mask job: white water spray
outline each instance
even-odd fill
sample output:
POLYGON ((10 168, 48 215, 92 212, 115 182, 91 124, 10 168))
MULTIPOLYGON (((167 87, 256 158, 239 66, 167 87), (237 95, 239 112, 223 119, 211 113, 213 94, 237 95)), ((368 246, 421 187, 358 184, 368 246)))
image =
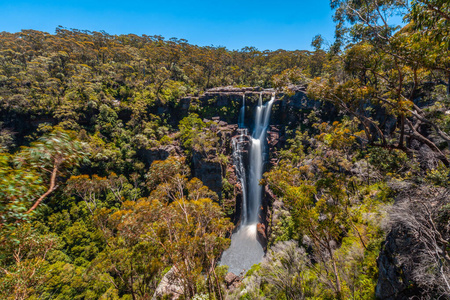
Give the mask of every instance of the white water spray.
POLYGON ((264 167, 264 156, 267 154, 266 149, 266 134, 270 119, 270 115, 275 96, 273 95, 267 103, 263 105, 262 100, 262 93, 260 96, 255 114, 255 122, 251 141, 249 163, 248 169, 249 173, 247 178, 242 156, 244 139, 247 134, 247 129, 244 128, 244 116, 242 112, 245 105, 245 98, 243 98, 243 108, 241 108, 240 117, 241 123, 240 136, 233 140, 233 155, 238 177, 242 186, 243 199, 241 224, 237 232, 232 235, 230 248, 223 252, 221 261, 221 265, 229 265, 229 271, 237 275, 245 272, 253 265, 260 262, 264 254, 263 249, 257 239, 257 227, 262 197, 262 186, 259 185, 262 175, 264 167), (248 194, 247 191, 247 183, 248 185, 248 194))
POLYGON ((245 126, 245 92, 243 95, 243 100, 242 105, 240 111, 238 123, 239 128, 244 128, 245 126))

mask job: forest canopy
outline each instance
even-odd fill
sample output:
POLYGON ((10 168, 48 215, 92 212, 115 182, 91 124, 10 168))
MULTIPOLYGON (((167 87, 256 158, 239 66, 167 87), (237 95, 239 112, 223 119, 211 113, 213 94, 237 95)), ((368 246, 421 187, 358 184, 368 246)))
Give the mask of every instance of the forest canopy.
MULTIPOLYGON (((214 46, 200 47, 181 39, 144 35, 119 35, 58 27, 54 34, 33 30, 0 34, 0 297, 7 299, 141 299, 162 298, 157 289, 163 279, 175 282, 180 299, 373 299, 377 297, 421 297, 426 300, 450 296, 449 222, 450 72, 450 4, 446 0, 380 1, 332 0, 337 39, 330 44, 318 35, 311 41, 315 51, 261 51, 250 46, 236 51, 214 46), (239 221, 241 189, 233 165, 231 140, 235 135, 241 94, 257 94, 266 88, 277 97, 271 137, 278 136, 261 184, 271 201, 267 206, 267 253, 262 262, 249 270, 236 287, 227 280, 227 267, 218 265, 221 253, 230 246, 230 235, 239 221), (223 87, 242 93, 222 106, 223 97, 210 98, 212 88, 223 87), (397 26, 389 21, 392 16, 401 16, 404 22, 397 26), (205 169, 217 177, 199 179, 205 169)), ((257 100, 249 96, 246 117, 257 100)))

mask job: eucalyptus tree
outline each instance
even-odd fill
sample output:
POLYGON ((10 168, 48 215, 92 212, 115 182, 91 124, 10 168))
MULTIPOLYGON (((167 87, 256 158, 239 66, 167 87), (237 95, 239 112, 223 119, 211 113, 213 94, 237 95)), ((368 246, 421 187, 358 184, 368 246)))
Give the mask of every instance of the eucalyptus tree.
MULTIPOLYGON (((309 96, 327 100, 335 103, 345 112, 357 118, 366 135, 366 142, 386 148, 395 147, 403 150, 411 154, 415 152, 408 145, 414 140, 427 145, 444 164, 449 165, 448 158, 439 146, 427 134, 428 127, 445 142, 450 142, 450 137, 430 116, 418 102, 421 93, 428 83, 440 78, 448 71, 448 58, 450 53, 448 47, 438 41, 434 37, 445 40, 446 33, 438 34, 436 30, 428 35, 422 30, 428 21, 421 21, 420 27, 411 20, 434 18, 422 8, 429 7, 420 1, 412 2, 413 11, 408 1, 397 0, 369 1, 337 0, 330 3, 335 12, 334 19, 337 23, 336 28, 336 41, 331 50, 337 52, 343 47, 340 57, 344 74, 326 74, 313 80, 309 87, 309 96), (383 110, 388 118, 396 120, 394 128, 385 125, 377 116, 377 111, 383 110), (412 21, 402 28, 391 21, 394 16, 405 16, 405 21, 412 21)), ((440 6, 444 14, 434 13, 444 20, 446 4, 440 6)))

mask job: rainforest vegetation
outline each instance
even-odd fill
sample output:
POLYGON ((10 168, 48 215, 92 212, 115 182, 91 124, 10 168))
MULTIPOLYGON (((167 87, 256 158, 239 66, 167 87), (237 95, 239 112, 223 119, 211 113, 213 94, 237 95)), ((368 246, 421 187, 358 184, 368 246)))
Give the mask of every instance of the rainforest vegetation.
POLYGON ((191 45, 187 40, 155 36, 119 35, 58 27, 54 34, 32 30, 0 34, 0 299, 152 299, 163 276, 170 272, 182 291, 178 299, 397 299, 450 299, 450 173, 450 3, 445 0, 390 0, 368 1, 332 0, 337 39, 331 44, 318 35, 312 41, 315 51, 261 51, 250 46, 239 50, 191 45), (238 108, 211 105, 198 100, 208 89, 221 86, 273 88, 286 102, 295 92, 292 87, 304 86, 309 100, 321 103, 315 108, 298 108, 306 118, 283 125, 286 141, 282 149, 270 154, 272 163, 261 182, 276 198, 269 206, 271 219, 267 253, 263 261, 249 270, 239 284, 231 287, 226 280, 227 268, 217 264, 221 254, 230 244, 238 190, 230 181, 230 141, 215 132, 221 121, 209 117, 218 116, 236 124, 238 108), (197 160, 212 161, 221 165, 222 191, 213 191, 194 175, 197 160), (168 158, 148 160, 149 153, 167 148, 168 158), (392 16, 401 17, 403 23, 390 24, 392 16), (182 108, 184 98, 192 99, 187 110, 182 108))

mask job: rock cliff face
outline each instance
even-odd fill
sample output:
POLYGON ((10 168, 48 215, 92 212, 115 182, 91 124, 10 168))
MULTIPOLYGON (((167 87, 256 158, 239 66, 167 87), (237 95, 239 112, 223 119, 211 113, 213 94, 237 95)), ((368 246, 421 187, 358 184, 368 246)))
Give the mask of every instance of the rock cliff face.
POLYGON ((449 216, 447 211, 449 191, 448 187, 437 187, 424 183, 414 184, 405 181, 389 183, 391 187, 397 194, 395 204, 390 208, 388 219, 388 228, 389 232, 383 244, 377 260, 379 271, 376 293, 377 298, 390 300, 399 299, 448 299, 448 281, 447 277, 449 272, 445 262, 448 258, 446 251, 448 241, 450 237, 449 223, 449 216))
POLYGON ((144 158, 144 160, 149 167, 154 161, 159 160, 164 160, 170 156, 178 156, 182 155, 182 150, 178 145, 174 145, 170 144, 172 145, 163 145, 158 147, 154 147, 150 149, 142 149, 139 154, 144 158))
POLYGON ((273 218, 271 209, 272 205, 277 199, 277 198, 269 188, 266 184, 263 189, 263 196, 261 208, 260 213, 259 223, 257 227, 257 236, 258 240, 261 244, 265 252, 267 249, 268 243, 271 232, 272 218, 273 218))
MULTIPOLYGON (((275 92, 276 98, 272 110, 271 124, 276 125, 297 125, 305 113, 323 106, 322 102, 308 99, 306 95, 306 88, 302 86, 296 86, 291 89, 295 94, 289 97, 281 93, 277 93, 272 89, 263 89, 259 87, 247 87, 243 88, 225 87, 220 87, 207 90, 203 95, 196 97, 191 96, 181 99, 178 105, 178 114, 180 118, 184 117, 190 112, 195 112, 205 118, 219 117, 221 121, 225 121, 230 124, 238 124, 239 109, 242 105, 243 97, 245 97, 246 106, 245 115, 246 120, 253 119, 253 108, 257 105, 260 95, 266 102, 275 92)), ((331 105, 327 105, 323 112, 331 115, 337 112, 331 105)))
POLYGON ((222 189, 222 167, 220 163, 216 158, 218 157, 213 154, 208 155, 208 157, 203 157, 201 153, 194 151, 192 159, 193 167, 193 176, 199 179, 211 190, 217 193, 217 194, 221 199, 222 189))
POLYGON ((229 215, 237 223, 236 213, 240 212, 240 204, 241 198, 240 191, 231 157, 232 154, 231 139, 238 134, 238 126, 235 124, 229 124, 217 118, 212 118, 216 125, 212 126, 211 130, 213 130, 219 139, 218 148, 213 148, 205 154, 194 150, 192 156, 192 176, 196 177, 202 181, 209 189, 217 193, 222 202, 223 206, 227 209, 235 212, 229 215))
POLYGON ((419 295, 420 291, 414 286, 411 276, 411 266, 403 263, 400 263, 397 258, 401 253, 406 252, 415 243, 417 243, 407 230, 404 228, 397 228, 389 233, 384 242, 377 261, 379 269, 379 275, 376 290, 376 295, 378 299, 395 300, 406 300, 415 295, 419 295))

